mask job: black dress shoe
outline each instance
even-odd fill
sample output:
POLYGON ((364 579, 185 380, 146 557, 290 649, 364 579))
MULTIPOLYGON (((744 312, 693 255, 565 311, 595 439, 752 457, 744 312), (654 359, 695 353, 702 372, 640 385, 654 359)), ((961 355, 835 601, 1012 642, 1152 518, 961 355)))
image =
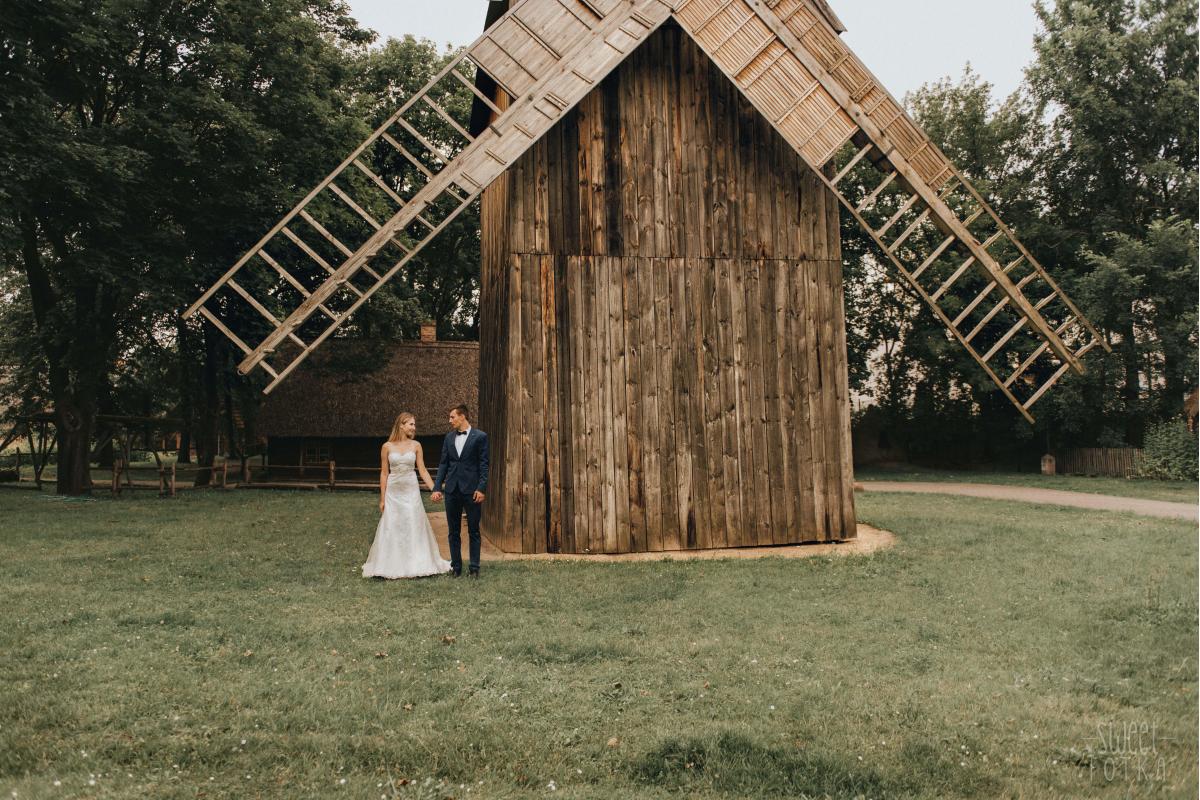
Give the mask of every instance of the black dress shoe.
POLYGON ((474 578, 478 579, 480 576, 479 569, 471 569, 468 574, 470 578, 474 578))
POLYGON ((451 570, 449 574, 451 577, 456 578, 461 577, 461 570, 451 570))

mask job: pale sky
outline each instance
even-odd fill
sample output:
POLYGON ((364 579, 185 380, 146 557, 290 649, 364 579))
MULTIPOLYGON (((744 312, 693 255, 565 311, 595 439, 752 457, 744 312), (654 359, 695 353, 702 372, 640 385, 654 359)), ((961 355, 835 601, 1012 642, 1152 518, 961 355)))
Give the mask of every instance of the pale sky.
MULTIPOLYGON (((994 98, 1003 99, 1020 84, 1023 68, 1033 60, 1032 43, 1037 24, 1031 0, 922 0, 916 3, 893 0, 830 0, 831 5, 849 30, 842 37, 893 94, 898 97, 924 83, 948 76, 957 79, 966 63, 995 87, 994 98)), ((487 0, 348 0, 359 21, 386 37, 409 33, 444 44, 465 45, 475 40, 482 30, 487 0)))

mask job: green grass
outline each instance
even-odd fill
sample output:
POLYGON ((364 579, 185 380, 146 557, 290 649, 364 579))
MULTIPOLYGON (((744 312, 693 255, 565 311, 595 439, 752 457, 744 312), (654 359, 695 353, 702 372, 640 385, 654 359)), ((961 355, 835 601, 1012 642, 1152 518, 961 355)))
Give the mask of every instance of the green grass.
POLYGON ((897 468, 865 467, 855 469, 856 478, 865 481, 875 480, 937 482, 964 482, 1022 486, 1188 503, 1196 503, 1200 498, 1200 486, 1197 482, 1091 476, 1061 475, 1045 476, 1035 473, 1019 473, 939 470, 905 465, 897 468))
POLYGON ((143 494, 116 501, 73 502, 14 490, 0 492, 0 603, 0 797, 206 798, 731 798, 819 797, 988 798, 1193 796, 1197 775, 1197 540, 1195 524, 953 497, 873 494, 858 497, 861 517, 898 534, 898 546, 870 557, 605 564, 550 562, 485 563, 483 580, 366 581, 357 576, 375 526, 374 497, 358 493, 192 492, 170 501, 143 494), (1108 733, 1144 723, 1147 734, 1123 746, 1108 733))

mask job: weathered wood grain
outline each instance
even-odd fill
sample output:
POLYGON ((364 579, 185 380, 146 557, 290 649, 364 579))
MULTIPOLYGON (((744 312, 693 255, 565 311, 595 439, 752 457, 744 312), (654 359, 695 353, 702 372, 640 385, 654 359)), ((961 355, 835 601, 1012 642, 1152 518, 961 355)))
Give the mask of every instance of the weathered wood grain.
POLYGON ((481 424, 492 436, 494 465, 484 529, 502 547, 531 552, 632 552, 815 541, 855 535, 837 210, 817 178, 690 40, 670 24, 653 36, 484 193, 481 289, 481 424))

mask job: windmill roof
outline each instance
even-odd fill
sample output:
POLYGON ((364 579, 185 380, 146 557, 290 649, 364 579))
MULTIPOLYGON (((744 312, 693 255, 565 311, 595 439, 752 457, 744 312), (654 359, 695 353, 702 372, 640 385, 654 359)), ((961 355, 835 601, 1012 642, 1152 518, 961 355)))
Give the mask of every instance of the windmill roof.
POLYGON ((464 402, 474 411, 478 404, 479 342, 388 342, 382 359, 374 355, 379 343, 359 340, 331 339, 266 398, 260 412, 258 427, 262 435, 280 437, 386 437, 397 415, 405 410, 417 416, 417 436, 445 433, 449 408, 464 402))

